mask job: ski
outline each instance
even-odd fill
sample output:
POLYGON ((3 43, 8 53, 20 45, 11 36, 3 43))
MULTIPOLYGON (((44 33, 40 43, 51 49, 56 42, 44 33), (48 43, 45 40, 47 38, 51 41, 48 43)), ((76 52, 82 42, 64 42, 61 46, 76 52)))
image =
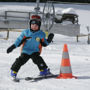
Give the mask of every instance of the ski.
POLYGON ((44 76, 32 77, 26 77, 25 79, 26 81, 30 81, 31 80, 33 82, 39 81, 45 79, 55 78, 59 75, 50 75, 48 76, 44 76))
POLYGON ((49 75, 47 76, 43 76, 31 77, 19 78, 13 78, 13 81, 18 83, 22 80, 24 80, 34 82, 46 79, 56 78, 58 75, 49 75))
POLYGON ((20 79, 18 78, 13 78, 13 81, 16 82, 20 82, 20 79))

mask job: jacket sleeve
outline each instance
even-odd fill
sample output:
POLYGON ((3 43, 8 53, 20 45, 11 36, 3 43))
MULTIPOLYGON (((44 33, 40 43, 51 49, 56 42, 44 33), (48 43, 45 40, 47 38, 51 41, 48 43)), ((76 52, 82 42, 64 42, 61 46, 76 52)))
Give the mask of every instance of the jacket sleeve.
POLYGON ((20 44, 22 41, 25 35, 24 36, 24 31, 23 31, 20 36, 16 39, 15 43, 14 43, 16 47, 20 46, 20 44))
POLYGON ((40 41, 41 45, 45 47, 45 46, 49 45, 48 41, 47 41, 45 33, 43 31, 43 37, 40 41))
POLYGON ((46 46, 50 44, 52 41, 54 37, 54 35, 55 34, 51 33, 49 34, 47 39, 46 40, 44 36, 44 40, 41 41, 42 46, 46 46))

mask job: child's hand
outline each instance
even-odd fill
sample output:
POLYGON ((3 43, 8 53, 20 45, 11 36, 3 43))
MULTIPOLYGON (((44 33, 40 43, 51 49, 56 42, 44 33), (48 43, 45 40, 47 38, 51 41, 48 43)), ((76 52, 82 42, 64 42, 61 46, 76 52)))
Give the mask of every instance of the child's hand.
POLYGON ((16 46, 14 44, 7 49, 7 53, 9 53, 13 51, 14 48, 15 50, 16 46))
POLYGON ((51 43, 52 39, 53 41, 54 34, 52 33, 51 32, 48 36, 48 40, 47 38, 48 43, 51 43))

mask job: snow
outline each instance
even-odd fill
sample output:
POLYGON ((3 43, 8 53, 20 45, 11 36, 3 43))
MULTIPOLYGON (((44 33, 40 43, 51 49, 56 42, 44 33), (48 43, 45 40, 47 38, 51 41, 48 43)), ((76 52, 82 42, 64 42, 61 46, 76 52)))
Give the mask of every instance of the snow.
MULTIPOLYGON (((42 56, 47 64, 51 70, 52 73, 56 74, 60 74, 60 66, 62 58, 63 45, 66 43, 68 46, 68 51, 69 53, 72 70, 73 73, 72 74, 78 78, 76 79, 53 79, 43 80, 36 82, 32 82, 23 80, 22 79, 20 83, 16 83, 11 80, 10 73, 10 68, 13 63, 15 60, 20 54, 20 48, 15 49, 12 53, 8 54, 6 53, 6 49, 11 45, 12 45, 20 33, 12 32, 10 32, 10 38, 7 40, 0 40, 0 90, 77 90, 90 90, 90 48, 89 50, 90 46, 88 43, 87 45, 87 37, 81 37, 80 36, 78 44, 76 41, 76 37, 70 37, 62 35, 56 34, 55 35, 53 42, 48 47, 44 48, 43 49, 41 56, 42 56)), ((79 23, 80 23, 82 27, 81 32, 86 33, 87 33, 86 27, 87 25, 90 26, 90 22, 89 18, 90 12, 90 5, 76 5, 68 4, 62 5, 64 4, 58 4, 56 8, 56 10, 59 10, 59 8, 63 9, 71 7, 75 9, 77 14, 79 15, 79 23)), ((27 76, 37 76, 39 73, 37 66, 33 64, 31 58, 20 70, 17 77, 24 78, 27 76)), ((5 6, 3 2, 3 5, 0 4, 0 11, 3 11, 3 8, 9 7, 13 7, 14 9, 18 6, 20 7, 19 10, 22 6, 25 7, 21 9, 25 10, 23 9, 25 8, 30 7, 29 4, 23 4, 20 6, 15 4, 15 7, 13 6, 9 3, 9 5, 5 3, 5 6)), ((31 7, 32 9, 32 4, 31 5, 30 3, 31 7)))
POLYGON ((73 14, 77 15, 74 9, 72 8, 68 8, 60 10, 59 10, 55 12, 56 15, 60 14, 58 15, 67 14, 73 14))
MULTIPOLYGON (((61 19, 63 14, 73 14, 78 16, 74 9, 72 8, 65 8, 67 9, 58 10, 55 12, 55 16, 59 21, 61 19)), ((66 21, 62 24, 67 24, 65 25, 69 24, 73 24, 72 23, 71 21, 66 21)))
POLYGON ((68 13, 69 14, 76 14, 75 10, 72 8, 66 8, 68 9, 64 9, 62 12, 62 14, 68 13))

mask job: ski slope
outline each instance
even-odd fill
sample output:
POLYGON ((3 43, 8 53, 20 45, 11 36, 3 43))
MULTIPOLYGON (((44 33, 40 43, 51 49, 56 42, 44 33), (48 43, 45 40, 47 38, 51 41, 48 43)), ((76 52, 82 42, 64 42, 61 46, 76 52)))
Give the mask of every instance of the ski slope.
MULTIPOLYGON (((15 49, 12 53, 8 54, 6 53, 6 49, 11 45, 12 45, 20 33, 12 32, 10 32, 10 38, 7 40, 0 40, 0 90, 77 90, 90 90, 90 45, 88 44, 87 43, 87 36, 85 37, 81 37, 80 36, 78 44, 76 41, 76 37, 70 37, 62 35, 56 34, 55 35, 54 40, 52 41, 55 41, 48 46, 44 48, 43 49, 41 56, 42 56, 49 67, 52 73, 57 74, 61 73, 60 72, 60 66, 62 58, 63 45, 66 43, 68 45, 68 49, 73 75, 77 77, 77 79, 53 79, 43 80, 36 82, 32 82, 23 80, 22 79, 20 83, 16 83, 11 80, 10 73, 10 68, 13 63, 15 60, 20 54, 20 48, 15 49)), ((81 25, 81 33, 87 34, 88 33, 86 27, 87 25, 90 26, 90 5, 83 5, 61 4, 57 4, 59 5, 54 5, 56 6, 56 10, 68 8, 70 7, 74 8, 79 16, 79 22, 81 25)), ((31 58, 20 70, 17 77, 24 78, 28 76, 32 76, 34 77, 38 76, 39 72, 37 66, 33 64, 31 58)), ((9 3, 3 3, 3 6, 0 2, 0 12, 4 10, 4 9, 23 9, 27 10, 32 9, 34 4, 33 5, 31 4, 26 3, 24 4, 15 4, 13 5, 9 3), (31 8, 30 6, 31 5, 31 8), (18 8, 17 7, 18 5, 18 8)), ((42 5, 41 6, 42 8, 42 5)))

